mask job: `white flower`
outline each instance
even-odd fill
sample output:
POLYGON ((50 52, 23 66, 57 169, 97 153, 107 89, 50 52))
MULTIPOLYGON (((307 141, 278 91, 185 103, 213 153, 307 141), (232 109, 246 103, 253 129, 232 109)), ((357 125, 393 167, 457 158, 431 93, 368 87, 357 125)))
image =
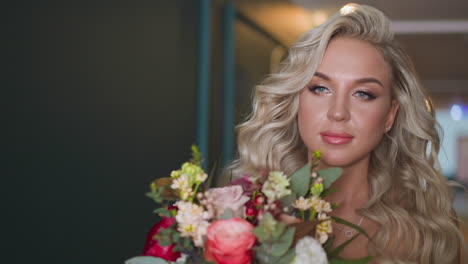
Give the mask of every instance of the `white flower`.
POLYGON ((319 204, 321 200, 318 196, 313 195, 313 196, 309 198, 311 205, 312 209, 313 207, 316 212, 317 212, 317 209, 319 204))
POLYGON ((317 215, 317 219, 320 221, 326 220, 331 218, 330 217, 324 213, 320 213, 317 215))
POLYGON ((320 200, 318 204, 315 206, 315 210, 320 213, 322 212, 326 212, 328 213, 332 211, 330 203, 325 201, 326 200, 320 200))
POLYGON ((296 256, 293 263, 296 264, 308 264, 312 263, 317 264, 328 264, 327 256, 324 250, 319 242, 310 236, 307 236, 298 241, 295 247, 296 256))
POLYGON ((193 194, 193 190, 190 188, 186 188, 188 189, 184 189, 180 191, 180 196, 182 200, 188 200, 193 194))
POLYGON ((197 183, 201 183, 205 181, 207 179, 208 175, 205 173, 198 173, 195 178, 195 180, 197 183))
POLYGON ((199 247, 203 247, 204 245, 204 238, 207 232, 207 229, 210 224, 208 221, 203 221, 201 222, 200 222, 193 237, 193 239, 195 246, 199 247))
POLYGON ((286 175, 282 172, 278 171, 273 171, 269 173, 267 181, 263 184, 262 188, 262 192, 269 200, 269 202, 272 202, 285 196, 291 194, 291 190, 287 188, 290 186, 289 180, 286 175))
POLYGON ((179 178, 174 178, 172 182, 171 187, 173 189, 186 190, 190 187, 189 184, 188 178, 186 174, 183 174, 178 177, 179 178))
POLYGON ((322 244, 324 244, 328 239, 328 234, 331 234, 333 230, 331 220, 326 220, 317 225, 316 230, 316 236, 315 238, 322 244))
POLYGON ((175 217, 178 224, 178 230, 181 234, 182 237, 192 237, 196 245, 203 245, 202 237, 206 234, 206 230, 209 224, 206 220, 207 212, 205 212, 201 206, 189 202, 179 201, 174 205, 178 207, 178 211, 176 217, 175 217))
POLYGON ((308 210, 312 207, 312 203, 310 199, 306 199, 302 196, 298 198, 300 199, 295 200, 293 204, 291 205, 295 208, 300 209, 298 210, 304 211, 308 210))

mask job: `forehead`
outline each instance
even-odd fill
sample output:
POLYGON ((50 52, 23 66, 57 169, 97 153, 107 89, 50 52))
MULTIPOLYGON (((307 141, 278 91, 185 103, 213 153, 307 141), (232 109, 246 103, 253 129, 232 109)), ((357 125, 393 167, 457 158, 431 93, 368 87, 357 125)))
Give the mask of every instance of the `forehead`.
POLYGON ((366 41, 354 38, 344 37, 336 37, 330 41, 327 47, 323 58, 317 70, 333 78, 344 79, 355 79, 372 77, 381 81, 385 86, 390 87, 391 83, 391 71, 390 67, 383 57, 379 50, 370 43, 366 41))

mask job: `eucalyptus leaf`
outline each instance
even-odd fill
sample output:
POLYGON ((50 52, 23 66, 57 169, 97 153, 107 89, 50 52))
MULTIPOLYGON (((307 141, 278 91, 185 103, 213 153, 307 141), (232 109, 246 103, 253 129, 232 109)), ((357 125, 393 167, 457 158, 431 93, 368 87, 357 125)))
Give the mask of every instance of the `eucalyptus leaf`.
POLYGON ((253 232, 261 243, 265 243, 271 241, 273 237, 273 233, 277 227, 278 223, 271 214, 267 212, 263 217, 259 223, 258 226, 253 229, 253 232))
POLYGON ((323 180, 324 188, 326 189, 330 187, 332 183, 338 179, 341 175, 343 173, 343 169, 334 167, 335 168, 330 168, 324 169, 317 171, 317 173, 323 180))
POLYGON ((294 173, 290 178, 290 184, 292 192, 294 193, 296 197, 305 196, 307 193, 309 189, 311 173, 311 166, 308 162, 306 165, 294 173))
POLYGON ((287 207, 291 206, 292 203, 297 199, 295 193, 294 195, 294 191, 293 193, 282 198, 280 200, 282 204, 282 206, 287 207))
POLYGON ((256 252, 255 257, 257 261, 261 264, 267 264, 274 263, 273 260, 274 257, 271 255, 262 250, 256 250, 256 252))
POLYGON ((160 258, 147 256, 139 256, 127 260, 126 259, 125 264, 168 264, 170 263, 165 260, 160 258))
POLYGON ((278 222, 276 226, 277 227, 272 230, 272 236, 271 240, 274 241, 278 240, 282 236, 284 231, 285 231, 286 225, 284 223, 280 222, 278 222))
POLYGON ((291 245, 293 241, 295 231, 295 227, 289 227, 283 234, 280 238, 279 240, 272 244, 272 255, 275 256, 279 257, 283 255, 287 252, 291 245))
POLYGON ((176 243, 179 241, 180 235, 178 232, 173 232, 172 235, 172 240, 175 244, 176 243))
POLYGON ((296 255, 295 250, 295 248, 292 248, 288 250, 284 256, 283 256, 278 260, 277 264, 291 264, 296 255))

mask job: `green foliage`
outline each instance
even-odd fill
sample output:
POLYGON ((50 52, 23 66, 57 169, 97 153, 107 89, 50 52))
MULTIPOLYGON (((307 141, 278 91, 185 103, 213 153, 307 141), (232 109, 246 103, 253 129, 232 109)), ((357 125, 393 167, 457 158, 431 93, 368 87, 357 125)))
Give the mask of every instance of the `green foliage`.
POLYGON ((331 218, 336 222, 345 225, 354 229, 358 231, 359 232, 348 240, 344 242, 334 249, 328 252, 328 256, 331 261, 330 263, 339 264, 364 264, 369 262, 372 258, 371 256, 360 259, 348 260, 341 259, 339 256, 343 249, 353 241, 360 235, 364 235, 368 238, 370 238, 368 234, 363 229, 358 226, 343 219, 336 217, 331 216, 333 217, 331 218))
POLYGON ((161 204, 163 201, 162 193, 164 189, 164 187, 157 187, 153 185, 151 185, 151 192, 146 193, 145 195, 155 201, 156 203, 161 204))
POLYGON ((280 257, 276 263, 281 264, 291 264, 293 260, 296 255, 295 253, 295 249, 294 248, 290 248, 282 257, 280 257))
POLYGON ((192 153, 192 159, 189 161, 193 164, 198 165, 196 166, 201 166, 202 162, 203 162, 202 155, 202 154, 199 149, 197 145, 193 144, 191 147, 192 153))
POLYGON ((274 218, 270 213, 266 213, 256 228, 254 228, 253 232, 257 237, 258 241, 262 244, 255 248, 257 260, 261 263, 289 263, 294 257, 294 251, 290 249, 293 242, 295 231, 295 227, 288 227, 283 223, 276 220, 274 218))
POLYGON ((294 237, 295 230, 294 226, 286 229, 276 242, 272 244, 271 250, 271 254, 274 256, 279 257, 283 255, 287 252, 291 245, 294 237))
POLYGON ((349 259, 347 260, 339 258, 334 259, 330 260, 330 264, 364 264, 369 263, 372 259, 372 257, 370 256, 359 259, 349 259))
POLYGON ((297 198, 293 190, 293 193, 284 197, 280 199, 281 203, 284 207, 288 207, 291 206, 291 205, 297 198))
POLYGON ((343 219, 338 217, 332 216, 331 218, 336 222, 347 226, 352 228, 356 230, 361 234, 362 234, 368 238, 370 239, 370 238, 366 231, 360 227, 354 224, 343 219))
POLYGON ((290 187, 295 197, 299 197, 304 196, 306 195, 309 189, 311 173, 311 166, 309 163, 294 173, 290 178, 290 187))
POLYGON ((261 221, 259 222, 258 226, 253 229, 253 232, 257 237, 260 243, 265 243, 272 242, 278 239, 284 231, 286 225, 283 223, 275 220, 273 216, 269 213, 266 213, 263 217, 261 221))
POLYGON ((171 213, 167 208, 161 207, 162 208, 158 208, 153 211, 153 213, 160 215, 158 216, 172 217, 172 214, 171 213))
POLYGON ((334 192, 337 191, 335 188, 327 188, 329 189, 325 189, 320 195, 320 198, 324 198, 328 196, 329 194, 334 192))
POLYGON ((332 183, 338 179, 341 175, 343 173, 343 169, 334 167, 335 168, 330 168, 324 169, 317 171, 317 173, 323 180, 324 188, 326 189, 330 187, 332 183))

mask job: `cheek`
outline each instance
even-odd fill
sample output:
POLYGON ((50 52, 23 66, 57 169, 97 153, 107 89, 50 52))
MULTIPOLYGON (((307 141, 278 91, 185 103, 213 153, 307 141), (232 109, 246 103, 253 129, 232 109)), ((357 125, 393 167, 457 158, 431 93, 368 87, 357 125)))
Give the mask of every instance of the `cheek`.
POLYGON ((300 135, 305 144, 310 148, 313 147, 315 142, 318 138, 323 120, 326 115, 325 107, 318 102, 311 102, 313 101, 306 97, 305 98, 301 97, 300 102, 298 116, 298 126, 300 135))
POLYGON ((377 106, 373 104, 373 107, 361 108, 357 108, 353 116, 354 126, 360 131, 358 131, 361 137, 370 137, 375 138, 373 137, 381 138, 384 132, 384 128, 387 115, 387 110, 377 106))

